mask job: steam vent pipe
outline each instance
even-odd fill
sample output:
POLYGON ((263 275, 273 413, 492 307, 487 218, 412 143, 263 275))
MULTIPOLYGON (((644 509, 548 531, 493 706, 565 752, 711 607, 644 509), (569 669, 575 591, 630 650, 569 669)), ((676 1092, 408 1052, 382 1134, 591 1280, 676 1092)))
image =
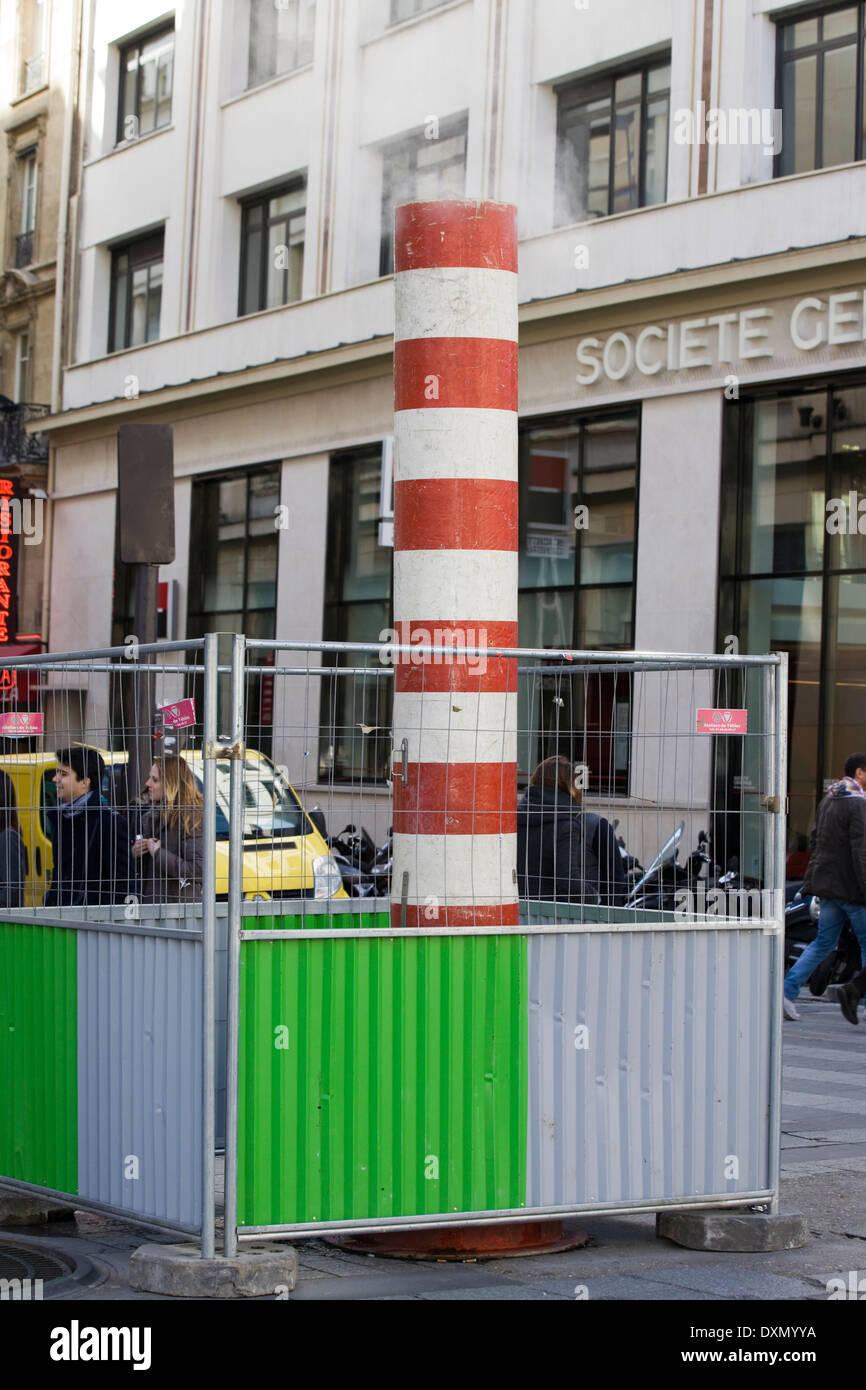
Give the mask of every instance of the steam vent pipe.
POLYGON ((497 655, 497 649, 517 645, 518 484, 517 479, 517 210, 509 204, 469 200, 406 203, 395 210, 394 622, 398 643, 434 646, 433 653, 394 654, 394 838, 391 925, 467 927, 517 924, 516 843, 517 662, 497 655))

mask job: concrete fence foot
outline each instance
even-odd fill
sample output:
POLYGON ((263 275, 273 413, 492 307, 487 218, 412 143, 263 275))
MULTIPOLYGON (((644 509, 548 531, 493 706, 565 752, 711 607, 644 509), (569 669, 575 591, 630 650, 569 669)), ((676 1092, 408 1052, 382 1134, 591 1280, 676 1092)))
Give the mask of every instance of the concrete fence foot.
POLYGON ((656 1236, 670 1240, 689 1249, 708 1251, 749 1252, 766 1252, 800 1248, 807 1244, 807 1226, 805 1218, 799 1214, 741 1211, 721 1209, 698 1211, 668 1211, 656 1213, 656 1236))
POLYGON ((60 1220, 72 1217, 72 1207, 60 1204, 50 1199, 10 1191, 0 1190, 0 1228, 19 1226, 39 1225, 55 1220, 60 1220))
POLYGON ((193 1298, 222 1298, 226 1299, 271 1296, 277 1299, 287 1298, 296 1284, 298 1263, 296 1251, 291 1246, 273 1244, 242 1251, 230 1259, 223 1256, 202 1260, 197 1244, 149 1244, 138 1248, 130 1258, 129 1281, 132 1288, 151 1293, 193 1298))

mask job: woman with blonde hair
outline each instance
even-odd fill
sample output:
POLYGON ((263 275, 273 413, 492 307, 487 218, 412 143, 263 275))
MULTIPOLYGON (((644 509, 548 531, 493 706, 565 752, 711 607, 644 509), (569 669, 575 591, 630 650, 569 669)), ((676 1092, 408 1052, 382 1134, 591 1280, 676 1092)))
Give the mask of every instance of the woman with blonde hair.
POLYGON ((626 884, 622 861, 613 829, 605 818, 582 810, 582 794, 577 782, 576 770, 566 757, 554 756, 544 760, 533 772, 527 790, 519 800, 517 809, 518 887, 521 898, 537 901, 581 901, 593 903, 615 904, 625 899, 626 884))
POLYGON ((200 899, 202 887, 202 796, 195 778, 187 763, 180 756, 160 756, 155 759, 145 786, 152 807, 142 815, 141 835, 132 846, 132 854, 138 865, 141 900, 146 903, 180 902, 200 899))

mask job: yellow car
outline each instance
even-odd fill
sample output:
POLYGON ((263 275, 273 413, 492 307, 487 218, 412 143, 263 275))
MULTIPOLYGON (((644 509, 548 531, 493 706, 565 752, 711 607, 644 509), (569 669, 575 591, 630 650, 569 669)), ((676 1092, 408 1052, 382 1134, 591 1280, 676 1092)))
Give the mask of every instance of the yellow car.
MULTIPOLYGON (((339 870, 320 831, 307 814, 290 784, 264 754, 248 749, 244 763, 243 798, 244 851, 243 856, 243 894, 248 900, 292 897, 346 899, 339 870)), ((21 832, 28 854, 28 873, 23 901, 26 907, 41 906, 50 883, 53 864, 51 841, 52 818, 56 815, 55 760, 53 752, 0 755, 0 770, 12 780, 21 832)), ((230 762, 216 761, 216 898, 225 899, 228 893, 230 762)), ((102 789, 105 800, 122 814, 127 815, 126 768, 127 754, 99 750, 107 767, 102 789)), ((182 755, 202 787, 201 751, 185 749, 182 755)))

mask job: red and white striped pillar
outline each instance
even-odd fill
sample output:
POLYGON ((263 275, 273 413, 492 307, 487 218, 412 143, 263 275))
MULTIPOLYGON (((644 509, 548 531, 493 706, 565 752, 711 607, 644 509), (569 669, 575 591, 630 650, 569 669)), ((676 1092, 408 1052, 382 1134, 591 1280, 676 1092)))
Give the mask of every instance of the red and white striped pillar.
POLYGON ((517 662, 494 655, 495 649, 517 645, 518 484, 517 479, 517 211, 510 205, 468 199, 404 204, 395 211, 395 333, 394 616, 398 642, 440 647, 432 656, 395 657, 394 713, 394 838, 391 925, 426 926, 517 925, 516 796, 517 662), (477 645, 493 651, 478 658, 460 651, 477 645))

